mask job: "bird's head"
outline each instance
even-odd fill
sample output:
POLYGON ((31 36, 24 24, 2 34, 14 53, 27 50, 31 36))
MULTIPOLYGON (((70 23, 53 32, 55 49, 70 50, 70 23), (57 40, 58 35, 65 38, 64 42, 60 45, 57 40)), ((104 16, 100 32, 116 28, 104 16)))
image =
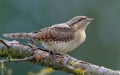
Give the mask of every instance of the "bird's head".
POLYGON ((67 24, 76 29, 85 30, 88 24, 93 20, 95 19, 91 18, 87 18, 86 16, 77 16, 75 17, 74 17, 70 20, 66 22, 67 24))

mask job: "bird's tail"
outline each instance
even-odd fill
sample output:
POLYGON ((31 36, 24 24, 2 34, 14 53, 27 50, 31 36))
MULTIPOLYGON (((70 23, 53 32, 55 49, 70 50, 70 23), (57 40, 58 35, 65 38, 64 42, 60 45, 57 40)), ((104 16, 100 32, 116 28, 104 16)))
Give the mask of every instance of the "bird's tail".
POLYGON ((3 34, 4 37, 11 38, 23 38, 21 39, 25 38, 28 39, 32 39, 36 36, 35 35, 34 33, 6 33, 8 34, 3 34))

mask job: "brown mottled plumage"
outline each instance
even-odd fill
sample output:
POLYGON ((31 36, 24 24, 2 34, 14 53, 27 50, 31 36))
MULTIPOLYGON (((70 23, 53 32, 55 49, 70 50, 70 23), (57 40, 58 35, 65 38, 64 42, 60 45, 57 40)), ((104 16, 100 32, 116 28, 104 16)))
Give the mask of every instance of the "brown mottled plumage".
POLYGON ((85 16, 77 16, 73 18, 65 23, 58 24, 52 25, 52 26, 41 29, 40 30, 36 32, 26 33, 12 33, 4 34, 3 36, 11 38, 26 38, 41 42, 42 45, 46 48, 56 53, 65 53, 71 51, 77 47, 85 41, 86 36, 85 31, 88 24, 89 24, 91 20, 93 20, 92 18, 88 18, 85 16))
POLYGON ((65 41, 66 42, 71 40, 75 37, 73 37, 73 33, 76 31, 70 28, 60 27, 51 27, 53 28, 49 27, 47 28, 43 29, 45 30, 39 31, 35 33, 36 35, 33 39, 40 41, 38 40, 44 40, 45 42, 54 41, 65 41), (67 31, 67 35, 66 33, 67 31))

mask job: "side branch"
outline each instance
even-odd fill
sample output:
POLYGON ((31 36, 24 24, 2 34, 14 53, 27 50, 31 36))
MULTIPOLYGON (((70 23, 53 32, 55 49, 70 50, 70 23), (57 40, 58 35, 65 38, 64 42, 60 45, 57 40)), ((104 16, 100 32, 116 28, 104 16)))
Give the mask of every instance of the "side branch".
MULTIPOLYGON (((47 52, 43 51, 36 47, 32 47, 23 45, 16 41, 5 41, 4 39, 4 43, 2 42, 0 42, 0 57, 7 57, 10 53, 10 57, 11 56, 15 58, 22 58, 31 57, 32 54, 34 56, 28 60, 30 61, 27 60, 27 62, 32 62, 33 64, 37 64, 43 66, 51 67, 55 69, 56 70, 60 70, 64 71, 68 73, 72 73, 76 75, 82 75, 80 74, 84 75, 82 74, 87 75, 120 75, 120 71, 117 71, 113 70, 100 66, 99 66, 92 64, 89 63, 81 60, 78 60, 72 57, 64 55, 50 55, 49 52, 47 52)), ((18 63, 19 62, 23 60, 19 60, 20 61, 17 61, 18 63)), ((13 60, 13 61, 17 62, 15 61, 17 60, 13 60)), ((8 62, 7 60, 6 62, 8 62)))

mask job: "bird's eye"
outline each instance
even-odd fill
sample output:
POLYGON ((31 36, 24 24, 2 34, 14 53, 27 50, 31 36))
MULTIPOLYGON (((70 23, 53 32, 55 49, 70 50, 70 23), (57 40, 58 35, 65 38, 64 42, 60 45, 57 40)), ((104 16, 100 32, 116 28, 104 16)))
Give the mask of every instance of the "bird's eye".
POLYGON ((79 20, 80 21, 87 19, 88 18, 84 17, 79 20))

